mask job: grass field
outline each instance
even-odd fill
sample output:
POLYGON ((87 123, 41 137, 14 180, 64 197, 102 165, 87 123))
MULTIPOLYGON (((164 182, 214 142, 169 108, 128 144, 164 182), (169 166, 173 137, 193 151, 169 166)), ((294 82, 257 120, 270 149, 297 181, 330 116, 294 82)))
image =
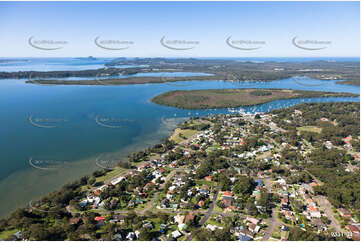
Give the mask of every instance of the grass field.
POLYGON ((186 137, 184 138, 188 139, 189 138, 198 132, 199 131, 195 130, 187 129, 183 130, 179 128, 176 128, 174 132, 170 139, 171 140, 178 144, 179 143, 185 139, 180 136, 186 137))
POLYGON ((11 230, 7 230, 0 232, 0 238, 5 240, 6 239, 10 236, 14 234, 20 230, 18 229, 15 229, 11 230))
POLYGON ((297 130, 301 132, 304 131, 304 132, 308 132, 321 133, 322 129, 322 128, 315 126, 304 126, 302 127, 298 127, 297 130))
POLYGON ((109 180, 113 178, 117 175, 121 173, 126 170, 126 169, 118 167, 115 168, 115 169, 108 172, 103 176, 98 177, 96 178, 96 182, 104 182, 109 180))

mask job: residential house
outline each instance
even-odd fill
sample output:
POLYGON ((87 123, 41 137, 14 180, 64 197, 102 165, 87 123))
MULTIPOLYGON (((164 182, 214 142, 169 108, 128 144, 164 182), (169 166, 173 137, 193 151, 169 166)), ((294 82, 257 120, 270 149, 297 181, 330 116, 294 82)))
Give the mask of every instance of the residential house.
POLYGON ((316 218, 321 218, 321 214, 318 209, 318 208, 311 205, 310 204, 307 208, 307 210, 309 213, 311 217, 316 218))
POLYGON ((212 181, 212 177, 210 176, 206 176, 205 179, 207 181, 212 181))
POLYGON ((255 218, 249 217, 248 218, 247 216, 246 221, 248 221, 256 225, 260 222, 260 220, 255 218))
POLYGON ((203 207, 205 205, 205 201, 204 200, 200 200, 198 203, 199 208, 200 207, 203 207))
POLYGON ((251 223, 248 225, 248 229, 250 232, 257 233, 258 233, 260 229, 260 226, 259 226, 255 224, 251 223))
POLYGON ((360 230, 359 227, 358 227, 354 225, 347 225, 346 228, 351 232, 354 234, 360 234, 360 230))
POLYGON ((225 208, 227 208, 231 206, 232 204, 232 202, 233 198, 228 196, 223 196, 222 198, 222 202, 225 208))
POLYGON ((338 210, 341 216, 345 218, 351 218, 351 214, 348 210, 344 208, 341 208, 338 210))
POLYGON ((217 229, 223 229, 223 227, 220 227, 215 225, 207 224, 206 229, 213 231, 215 231, 217 229))
POLYGON ((181 215, 182 214, 178 214, 174 217, 174 221, 179 224, 183 224, 184 222, 185 216, 181 215))
POLYGON ((195 218, 195 215, 193 213, 189 213, 191 214, 186 215, 185 219, 185 223, 190 223, 194 222, 195 218))
POLYGON ((312 218, 310 223, 313 227, 317 228, 318 232, 319 233, 320 233, 327 230, 327 225, 324 224, 320 218, 312 218))
POLYGON ((173 239, 176 239, 182 236, 182 233, 180 231, 176 230, 177 231, 173 231, 171 234, 173 239))

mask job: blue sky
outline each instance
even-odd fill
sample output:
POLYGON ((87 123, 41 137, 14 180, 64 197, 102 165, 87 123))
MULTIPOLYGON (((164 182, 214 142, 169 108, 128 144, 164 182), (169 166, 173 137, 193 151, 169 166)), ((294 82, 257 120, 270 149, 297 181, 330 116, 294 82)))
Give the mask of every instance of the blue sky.
POLYGON ((0 57, 60 57, 93 56, 115 57, 120 56, 163 57, 310 57, 329 56, 358 57, 360 50, 360 9, 359 2, 0 2, 0 57), (49 51, 36 49, 28 45, 28 40, 32 35, 37 40, 68 41, 61 49, 49 51), (106 50, 98 47, 94 44, 94 40, 98 35, 101 40, 109 40, 130 41, 134 43, 126 50, 106 50), (233 40, 247 40, 264 42, 258 50, 246 51, 232 48, 226 44, 226 40, 230 35, 233 40), (166 48, 160 44, 160 40, 164 35, 166 40, 182 40, 199 42, 193 49, 180 51, 166 48), (295 47, 292 43, 292 39, 297 36, 301 40, 308 40, 329 41, 325 49, 312 51, 295 47))

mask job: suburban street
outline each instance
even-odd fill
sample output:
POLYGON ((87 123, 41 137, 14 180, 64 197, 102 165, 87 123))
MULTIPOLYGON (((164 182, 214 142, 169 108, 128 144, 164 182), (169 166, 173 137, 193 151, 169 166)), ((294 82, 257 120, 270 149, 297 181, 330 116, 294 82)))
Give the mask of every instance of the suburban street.
POLYGON ((343 231, 337 219, 334 217, 332 209, 332 206, 327 199, 323 196, 315 196, 315 199, 316 201, 319 205, 325 212, 327 216, 331 221, 331 227, 337 232, 343 232, 343 231))
MULTIPOLYGON (((277 208, 273 207, 275 208, 272 208, 272 216, 271 218, 266 220, 269 225, 269 226, 265 232, 265 233, 262 239, 263 241, 267 241, 271 237, 274 230, 274 229, 280 225, 280 222, 277 215, 277 208)), ((264 182, 268 193, 272 193, 272 186, 270 180, 270 178, 267 178, 263 179, 264 182)))
MULTIPOLYGON (((216 191, 213 197, 212 202, 207 212, 203 218, 201 220, 199 224, 200 228, 202 228, 202 227, 211 215, 213 212, 214 208, 218 195, 220 188, 218 183, 216 190, 216 191)), ((193 236, 192 234, 189 234, 186 239, 187 241, 191 241, 193 236)))

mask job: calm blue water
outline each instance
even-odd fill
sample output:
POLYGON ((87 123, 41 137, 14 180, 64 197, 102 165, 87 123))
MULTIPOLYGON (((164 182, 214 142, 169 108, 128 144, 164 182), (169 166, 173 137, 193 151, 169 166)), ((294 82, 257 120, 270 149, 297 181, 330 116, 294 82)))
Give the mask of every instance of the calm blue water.
MULTIPOLYGON (((0 80, 0 146, 2 151, 0 161, 0 190, 5 192, 0 202, 0 216, 4 216, 17 207, 25 205, 29 200, 34 199, 55 189, 65 183, 71 181, 96 169, 96 160, 99 155, 106 155, 118 160, 127 156, 130 152, 144 148, 168 136, 176 124, 188 117, 209 115, 221 113, 228 113, 228 109, 208 110, 183 110, 175 108, 162 106, 149 102, 151 98, 166 91, 183 89, 187 90, 198 89, 243 88, 283 88, 305 90, 360 93, 359 86, 339 85, 332 81, 324 81, 309 79, 297 79, 291 78, 271 82, 241 83, 222 81, 190 81, 170 83, 114 86, 60 86, 25 84, 25 80, 0 80), (38 169, 30 164, 34 164, 45 169, 38 169), (29 163, 30 157, 36 163, 29 163)), ((250 112, 264 112, 305 102, 359 101, 359 98, 312 98, 304 99, 282 100, 243 109, 250 112)), ((166 76, 173 75, 169 73, 162 73, 166 76)), ((188 75, 183 73, 174 75, 188 75)))
MULTIPOLYGON (((112 60, 112 58, 98 58, 94 59, 82 58, 0 58, 0 72, 5 72, 28 71, 62 71, 69 70, 73 71, 80 70, 98 69, 104 67, 104 64, 112 60)), ((116 66, 119 68, 124 67, 122 68, 133 67, 131 66, 116 66)))

